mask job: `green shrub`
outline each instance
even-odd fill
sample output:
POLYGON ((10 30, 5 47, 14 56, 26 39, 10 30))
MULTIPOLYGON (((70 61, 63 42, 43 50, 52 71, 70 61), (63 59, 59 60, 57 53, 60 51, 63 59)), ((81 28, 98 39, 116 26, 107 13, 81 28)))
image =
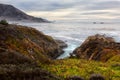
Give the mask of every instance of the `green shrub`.
POLYGON ((2 20, 1 19, 0 24, 7 25, 8 25, 8 22, 6 20, 2 20))
MULTIPOLYGON (((52 63, 54 64, 49 64, 49 65, 47 64, 43 66, 42 64, 42 66, 44 69, 52 73, 57 75, 58 76, 59 76, 64 79, 66 79, 67 78, 73 80, 73 78, 75 78, 74 76, 79 76, 85 79, 86 80, 120 80, 120 65, 119 65, 120 63, 118 62, 106 62, 90 61, 82 59, 75 59, 75 58, 73 59, 71 58, 69 59, 56 60, 52 63), (72 79, 71 78, 70 76, 73 76, 72 79)), ((75 80, 77 80, 76 78, 75 80)))

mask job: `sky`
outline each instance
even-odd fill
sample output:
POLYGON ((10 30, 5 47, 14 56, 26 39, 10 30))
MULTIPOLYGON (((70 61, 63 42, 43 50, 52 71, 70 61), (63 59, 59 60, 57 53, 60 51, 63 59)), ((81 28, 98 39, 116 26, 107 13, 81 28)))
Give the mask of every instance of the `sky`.
POLYGON ((0 0, 0 3, 6 4, 10 4, 18 8, 19 9, 20 9, 28 14, 33 16, 45 18, 51 20, 68 19, 105 19, 120 20, 120 0, 0 0))

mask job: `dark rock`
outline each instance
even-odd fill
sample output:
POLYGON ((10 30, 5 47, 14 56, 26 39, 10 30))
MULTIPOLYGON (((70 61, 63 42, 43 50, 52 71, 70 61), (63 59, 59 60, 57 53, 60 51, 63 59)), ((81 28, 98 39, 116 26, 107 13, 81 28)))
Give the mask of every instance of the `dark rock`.
POLYGON ((78 76, 72 76, 74 77, 69 77, 64 80, 84 80, 84 79, 78 76))
POLYGON ((28 15, 22 11, 18 9, 11 5, 4 4, 0 4, 0 19, 3 19, 15 21, 27 21, 40 22, 50 22, 46 20, 41 18, 38 18, 28 15))
POLYGON ((55 40, 57 44, 58 44, 60 48, 64 48, 68 47, 66 43, 64 41, 60 40, 55 40))
POLYGON ((105 80, 105 79, 102 75, 98 74, 93 74, 91 75, 89 80, 105 80))
POLYGON ((105 35, 101 35, 97 34, 98 35, 88 37, 83 43, 81 46, 74 50, 73 54, 74 54, 79 58, 90 60, 105 61, 109 60, 109 59, 118 54, 120 54, 120 43, 115 42, 113 38, 104 36, 105 35))
POLYGON ((54 41, 58 44, 59 50, 57 50, 54 52, 59 54, 57 54, 55 55, 54 53, 54 57, 53 58, 55 59, 60 56, 60 55, 64 53, 64 50, 63 49, 67 47, 67 45, 64 41, 60 40, 56 40, 54 41))

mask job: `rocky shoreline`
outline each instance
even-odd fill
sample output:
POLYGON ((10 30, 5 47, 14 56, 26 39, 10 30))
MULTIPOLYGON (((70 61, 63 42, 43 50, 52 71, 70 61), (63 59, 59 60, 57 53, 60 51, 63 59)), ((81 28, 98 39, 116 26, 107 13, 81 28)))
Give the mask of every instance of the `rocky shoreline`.
POLYGON ((68 46, 64 41, 60 40, 55 40, 55 41, 58 45, 59 48, 63 50, 59 53, 57 53, 54 59, 56 59, 65 52, 64 49, 65 48, 69 47, 68 46))

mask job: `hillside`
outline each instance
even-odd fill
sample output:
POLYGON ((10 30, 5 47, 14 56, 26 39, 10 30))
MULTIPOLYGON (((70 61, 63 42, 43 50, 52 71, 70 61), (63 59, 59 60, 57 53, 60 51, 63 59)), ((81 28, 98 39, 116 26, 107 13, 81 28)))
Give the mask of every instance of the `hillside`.
POLYGON ((0 25, 0 80, 61 80, 60 78, 50 73, 46 70, 44 70, 41 66, 46 64, 50 64, 53 62, 52 60, 59 56, 59 55, 63 53, 63 46, 64 48, 66 44, 62 41, 55 40, 51 37, 47 35, 46 35, 39 31, 33 28, 24 26, 8 24, 3 24, 8 22, 3 21, 3 23, 1 20, 0 25))
POLYGON ((57 42, 51 37, 47 35, 46 35, 39 31, 33 28, 29 27, 22 26, 18 25, 1 25, 0 23, 0 63, 22 63, 30 60, 38 62, 43 62, 43 63, 47 61, 49 61, 49 59, 54 59, 59 56, 59 55, 63 53, 63 52, 62 48, 60 48, 57 42))
POLYGON ((22 11, 18 9, 11 5, 4 4, 0 4, 0 20, 4 19, 8 20, 17 21, 27 21, 40 22, 48 22, 50 21, 40 18, 38 18, 28 15, 22 11))

